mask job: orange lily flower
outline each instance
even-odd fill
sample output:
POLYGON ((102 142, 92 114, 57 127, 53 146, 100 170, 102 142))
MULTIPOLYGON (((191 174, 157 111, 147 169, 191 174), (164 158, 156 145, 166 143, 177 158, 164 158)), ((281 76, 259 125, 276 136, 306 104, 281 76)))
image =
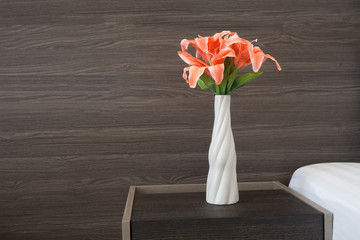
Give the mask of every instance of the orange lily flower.
POLYGON ((269 58, 275 62, 278 70, 281 71, 281 68, 276 59, 272 57, 272 56, 268 54, 264 54, 262 50, 258 47, 253 47, 252 43, 249 47, 249 53, 252 65, 253 71, 256 72, 259 70, 262 64, 265 60, 269 58))
POLYGON ((185 39, 181 41, 182 51, 178 52, 179 56, 188 64, 192 66, 184 68, 183 78, 189 83, 191 88, 195 88, 198 80, 201 75, 205 72, 209 75, 214 79, 216 84, 218 85, 222 82, 224 69, 225 68, 224 63, 226 57, 235 57, 235 51, 230 47, 225 44, 225 40, 221 37, 231 32, 225 30, 224 32, 216 34, 212 37, 199 37, 194 40, 189 40, 185 39), (196 58, 186 52, 187 49, 190 44, 194 46, 196 50, 196 58), (197 58, 203 57, 203 61, 197 58), (187 78, 187 72, 189 72, 189 76, 187 78))
POLYGON ((234 59, 234 61, 235 65, 241 68, 248 66, 250 64, 252 64, 253 70, 254 72, 258 72, 262 64, 265 60, 269 58, 275 61, 277 67, 280 72, 281 68, 275 58, 268 54, 264 54, 260 48, 258 47, 254 47, 250 42, 246 40, 241 38, 235 33, 235 34, 228 38, 226 42, 226 46, 231 46, 235 51, 236 55, 234 59))
POLYGON ((241 69, 251 64, 254 72, 258 72, 263 62, 269 58, 276 62, 277 69, 281 72, 281 68, 276 59, 268 54, 264 54, 259 47, 254 47, 252 43, 239 37, 236 32, 224 31, 223 32, 214 34, 212 37, 199 37, 192 40, 183 39, 181 42, 181 47, 182 51, 178 51, 178 55, 191 67, 184 67, 183 77, 189 84, 191 88, 195 88, 198 80, 204 72, 215 80, 216 85, 218 85, 223 81, 224 63, 226 57, 232 57, 235 65, 241 69), (190 44, 196 48, 196 58, 186 52, 190 44))
POLYGON ((230 46, 234 49, 236 55, 233 60, 235 65, 241 69, 247 66, 252 63, 251 62, 250 55, 248 49, 251 44, 250 42, 246 40, 241 38, 235 33, 235 34, 228 38, 225 45, 230 46))

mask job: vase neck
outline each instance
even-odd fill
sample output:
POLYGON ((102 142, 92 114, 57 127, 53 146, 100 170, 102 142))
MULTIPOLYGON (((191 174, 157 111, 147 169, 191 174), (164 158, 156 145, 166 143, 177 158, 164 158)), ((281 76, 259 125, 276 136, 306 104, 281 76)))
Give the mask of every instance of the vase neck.
POLYGON ((215 95, 215 99, 220 98, 218 99, 226 98, 231 99, 231 95, 215 95))
POLYGON ((215 115, 215 119, 219 117, 224 117, 228 115, 230 121, 230 114, 231 96, 229 95, 217 95, 215 96, 214 111, 215 115))

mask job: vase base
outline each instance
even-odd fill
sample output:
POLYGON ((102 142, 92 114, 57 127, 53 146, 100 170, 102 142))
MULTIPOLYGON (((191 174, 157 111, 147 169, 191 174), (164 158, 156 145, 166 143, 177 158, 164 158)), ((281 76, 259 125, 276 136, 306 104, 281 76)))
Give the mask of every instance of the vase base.
POLYGON ((233 195, 229 198, 221 198, 215 199, 208 196, 206 197, 206 201, 208 204, 215 205, 224 206, 229 205, 233 205, 239 202, 239 192, 236 187, 236 189, 233 193, 233 195))
POLYGON ((239 201, 234 202, 230 203, 218 203, 206 201, 208 205, 209 204, 212 205, 223 206, 234 205, 238 203, 239 201))

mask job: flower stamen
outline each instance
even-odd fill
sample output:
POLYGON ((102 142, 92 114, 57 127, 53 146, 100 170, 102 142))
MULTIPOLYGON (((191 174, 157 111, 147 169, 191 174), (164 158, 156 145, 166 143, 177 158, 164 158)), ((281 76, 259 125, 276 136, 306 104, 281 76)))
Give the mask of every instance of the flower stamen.
POLYGON ((254 42, 258 42, 258 39, 256 39, 250 42, 252 44, 254 42))

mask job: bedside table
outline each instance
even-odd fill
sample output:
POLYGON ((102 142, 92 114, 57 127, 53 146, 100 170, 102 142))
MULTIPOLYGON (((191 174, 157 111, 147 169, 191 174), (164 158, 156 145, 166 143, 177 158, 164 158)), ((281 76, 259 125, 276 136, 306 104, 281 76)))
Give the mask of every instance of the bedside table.
POLYGON ((286 239, 293 240, 297 239, 301 240, 322 239, 328 240, 332 239, 332 214, 326 210, 317 205, 291 190, 279 182, 261 182, 239 183, 239 202, 233 205, 221 206, 208 204, 205 200, 206 184, 165 185, 141 186, 131 186, 129 192, 122 223, 123 240, 180 239, 261 239, 282 240, 286 239))

